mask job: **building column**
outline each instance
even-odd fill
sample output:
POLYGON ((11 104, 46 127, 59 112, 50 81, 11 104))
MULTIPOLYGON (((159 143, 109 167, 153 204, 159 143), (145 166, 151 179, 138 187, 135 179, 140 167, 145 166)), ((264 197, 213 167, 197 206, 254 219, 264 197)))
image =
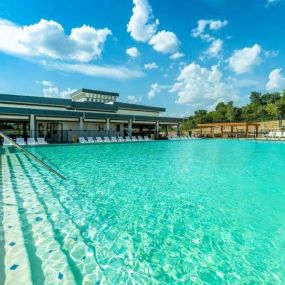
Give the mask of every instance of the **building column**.
POLYGON ((111 119, 107 118, 106 123, 106 128, 107 136, 109 136, 110 130, 110 120, 111 119))
POLYGON ((179 122, 177 125, 177 136, 180 136, 180 128, 181 126, 179 122))
POLYGON ((36 128, 35 125, 35 115, 30 115, 30 132, 29 137, 31 137, 35 138, 36 133, 35 135, 36 128))
POLYGON ((155 134, 155 138, 158 139, 159 139, 159 121, 156 121, 155 134))
POLYGON ((166 137, 168 137, 168 125, 165 126, 166 130, 166 137))
POLYGON ((80 136, 83 136, 84 126, 84 122, 83 117, 80 117, 79 126, 80 132, 80 136))
POLYGON ((128 127, 128 136, 131 137, 132 135, 132 120, 129 120, 128 127))

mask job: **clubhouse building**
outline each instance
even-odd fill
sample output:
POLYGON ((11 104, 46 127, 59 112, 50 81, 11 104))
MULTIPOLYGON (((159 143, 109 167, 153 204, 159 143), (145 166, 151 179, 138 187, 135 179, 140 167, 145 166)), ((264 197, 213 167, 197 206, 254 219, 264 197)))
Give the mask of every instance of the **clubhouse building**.
POLYGON ((84 136, 82 137, 129 136, 135 135, 147 136, 157 139, 162 138, 167 136, 170 128, 176 130, 179 134, 182 118, 166 117, 161 116, 161 113, 166 112, 164 108, 117 102, 119 95, 118 93, 86 89, 80 89, 70 95, 70 99, 49 98, 45 97, 26 96, 5 94, 0 94, 0 129, 13 138, 20 137, 26 138, 31 137, 37 138, 42 136, 50 143, 67 143, 75 141, 77 137, 84 136))

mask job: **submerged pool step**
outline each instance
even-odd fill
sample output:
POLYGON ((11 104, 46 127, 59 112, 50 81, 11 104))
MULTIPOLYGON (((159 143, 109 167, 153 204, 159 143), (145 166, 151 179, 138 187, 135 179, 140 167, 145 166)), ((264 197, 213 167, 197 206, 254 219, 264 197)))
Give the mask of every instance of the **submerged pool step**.
POLYGON ((33 192, 31 186, 27 180, 21 168, 15 164, 10 162, 11 157, 4 159, 4 166, 9 174, 7 179, 13 181, 14 185, 10 182, 17 197, 18 203, 21 208, 22 215, 25 215, 21 222, 25 229, 26 233, 30 233, 31 236, 26 236, 26 240, 25 247, 23 244, 23 249, 28 248, 30 249, 29 263, 31 274, 31 281, 35 284, 40 284, 43 282, 46 284, 76 284, 72 271, 69 267, 65 256, 62 252, 59 244, 54 237, 51 225, 44 210, 44 209, 33 192))
POLYGON ((69 215, 65 211, 57 198, 52 191, 49 185, 35 166, 28 159, 23 156, 16 155, 11 159, 13 163, 13 167, 16 167, 18 171, 25 175, 31 186, 30 189, 44 207, 53 225, 53 231, 61 242, 61 248, 69 258, 68 263, 74 264, 72 265, 80 271, 76 274, 81 276, 80 283, 85 284, 99 284, 103 277, 101 270, 96 261, 96 257, 91 247, 83 241, 81 234, 78 228, 76 228, 69 215))
POLYGON ((5 264, 5 277, 3 277, 5 284, 32 284, 30 266, 27 251, 25 247, 24 237, 23 234, 15 195, 11 181, 9 169, 7 163, 7 159, 4 155, 1 161, 2 165, 3 209, 3 220, 5 257, 4 256, 5 264))

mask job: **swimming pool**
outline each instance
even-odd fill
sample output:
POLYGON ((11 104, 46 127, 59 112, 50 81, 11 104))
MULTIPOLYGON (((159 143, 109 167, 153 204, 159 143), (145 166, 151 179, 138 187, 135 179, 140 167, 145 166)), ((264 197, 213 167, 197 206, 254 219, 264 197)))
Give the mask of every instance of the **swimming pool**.
POLYGON ((78 284, 285 284, 285 178, 285 144, 281 143, 229 140, 192 140, 188 141, 175 141, 90 145, 53 146, 29 148, 33 153, 46 160, 68 178, 66 182, 58 179, 17 151, 1 151, 0 229, 1 234, 0 253, 0 283, 25 284, 78 284))

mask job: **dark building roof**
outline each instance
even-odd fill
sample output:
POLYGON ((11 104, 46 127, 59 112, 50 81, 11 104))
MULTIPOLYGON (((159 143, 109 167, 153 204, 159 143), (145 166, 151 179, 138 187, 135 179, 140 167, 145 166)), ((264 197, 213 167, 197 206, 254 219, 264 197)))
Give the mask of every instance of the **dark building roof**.
MULTIPOLYGON (((69 99, 53 98, 34 96, 15 95, 5 94, 0 94, 0 103, 11 103, 15 104, 36 105, 61 107, 69 109, 73 109, 99 111, 115 112, 119 109, 130 109, 134 110, 145 111, 164 112, 165 108, 156 107, 124 103, 119 102, 115 102, 112 104, 107 104, 96 102, 76 102, 69 99)), ((81 90, 87 90, 86 88, 81 90)))
POLYGON ((107 118, 115 120, 128 120, 147 121, 151 122, 159 120, 161 122, 170 122, 174 123, 183 122, 182 118, 165 117, 149 116, 137 116, 121 114, 111 113, 95 113, 78 111, 66 110, 48 110, 38 109, 6 107, 0 107, 0 113, 7 115, 31 115, 52 117, 56 117, 75 118, 83 117, 87 119, 107 119, 107 118))
POLYGON ((80 89, 79 89, 72 93, 70 96, 80 93, 84 92, 85 93, 99 94, 104 95, 106 95, 117 96, 118 98, 119 94, 119 93, 114 92, 110 92, 97 90, 82 88, 80 89))

